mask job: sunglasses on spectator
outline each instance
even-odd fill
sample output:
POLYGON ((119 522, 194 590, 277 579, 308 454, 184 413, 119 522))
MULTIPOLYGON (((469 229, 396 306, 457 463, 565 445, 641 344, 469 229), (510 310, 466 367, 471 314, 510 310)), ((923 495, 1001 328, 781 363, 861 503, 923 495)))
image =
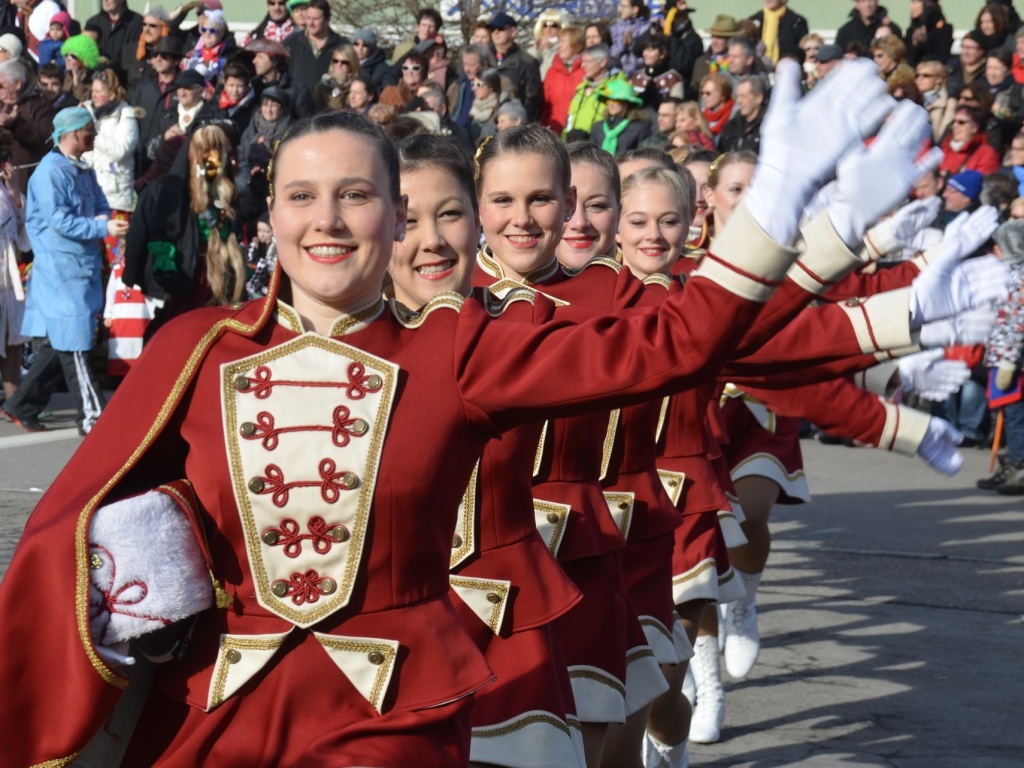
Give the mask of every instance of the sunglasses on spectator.
POLYGON ((553 21, 545 21, 543 26, 547 28, 560 28, 560 23, 553 21))
POLYGON ((199 26, 198 30, 200 34, 209 34, 216 33, 220 31, 220 29, 215 27, 207 27, 199 26))
POLYGON ((419 65, 403 65, 402 68, 403 71, 409 71, 418 72, 422 70, 422 67, 419 65))
POLYGON ((332 59, 331 64, 351 66, 351 64, 348 60, 341 58, 337 59, 332 59))

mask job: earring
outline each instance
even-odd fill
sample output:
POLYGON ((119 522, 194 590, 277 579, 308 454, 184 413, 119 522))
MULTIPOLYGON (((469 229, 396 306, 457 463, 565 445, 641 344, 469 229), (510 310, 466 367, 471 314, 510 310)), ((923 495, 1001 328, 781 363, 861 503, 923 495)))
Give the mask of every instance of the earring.
POLYGON ((400 242, 404 242, 406 235, 404 231, 400 232, 397 236, 397 241, 400 242))
POLYGON ((573 214, 569 213, 571 214, 567 214, 565 218, 565 222, 567 223, 570 221, 571 221, 573 214))

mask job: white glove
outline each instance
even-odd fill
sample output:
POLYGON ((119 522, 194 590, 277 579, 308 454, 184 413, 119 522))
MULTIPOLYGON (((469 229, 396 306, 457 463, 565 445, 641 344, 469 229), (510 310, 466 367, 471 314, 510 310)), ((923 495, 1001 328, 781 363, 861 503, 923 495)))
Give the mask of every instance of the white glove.
POLYGON ((925 110, 909 101, 902 101, 893 111, 870 146, 858 145, 847 151, 839 161, 837 169, 837 193, 829 210, 829 217, 837 233, 851 249, 858 246, 870 226, 906 197, 916 180, 924 173, 937 168, 943 157, 942 150, 934 148, 923 156, 920 161, 916 159, 925 140, 932 135, 929 118, 925 110))
POLYGON ((748 210, 761 228, 776 241, 788 245, 794 242, 805 206, 819 187, 833 175, 839 159, 853 144, 859 144, 877 129, 894 104, 874 64, 865 60, 843 62, 827 79, 801 99, 800 65, 784 59, 776 69, 776 81, 762 128, 759 160, 752 183, 745 196, 748 210))
MULTIPOLYGON (((942 243, 928 259, 929 265, 912 283, 910 306, 912 328, 920 328, 924 323, 948 317, 1005 295, 1010 272, 1004 264, 1002 269, 984 259, 973 259, 969 269, 961 262, 989 239, 998 225, 998 214, 992 206, 983 206, 959 223, 953 237, 945 236, 942 243), (997 285, 983 285, 983 281, 995 281, 997 285)), ((985 257, 1000 263, 995 257, 985 257)))
POLYGON ((117 652, 117 643, 148 633, 212 606, 214 596, 210 574, 193 530, 183 511, 168 494, 156 490, 101 506, 93 515, 89 529, 89 605, 90 627, 95 645, 117 652))
POLYGON ((998 311, 989 303, 961 313, 953 317, 928 323, 921 328, 919 342, 923 348, 943 348, 955 345, 969 345, 986 343, 994 327, 998 311))
POLYGON ((933 416, 930 420, 925 435, 918 449, 918 454, 933 468, 941 473, 948 475, 955 475, 962 466, 964 459, 957 447, 963 440, 963 435, 948 422, 938 417, 933 416))
POLYGON ((935 196, 921 200, 915 200, 902 207, 893 215, 877 224, 868 231, 864 238, 867 249, 867 256, 873 260, 891 256, 913 245, 922 229, 935 219, 941 206, 941 199, 935 196))
POLYGON ((892 222, 894 234, 900 242, 901 246, 906 247, 911 245, 918 233, 936 218, 941 207, 941 200, 937 195, 921 200, 915 200, 902 207, 888 220, 892 222))
POLYGON ((901 385, 904 391, 916 391, 921 398, 933 401, 942 401, 959 390, 962 385, 970 376, 970 370, 963 360, 945 360, 943 349, 935 349, 914 354, 901 358, 898 363, 901 385))

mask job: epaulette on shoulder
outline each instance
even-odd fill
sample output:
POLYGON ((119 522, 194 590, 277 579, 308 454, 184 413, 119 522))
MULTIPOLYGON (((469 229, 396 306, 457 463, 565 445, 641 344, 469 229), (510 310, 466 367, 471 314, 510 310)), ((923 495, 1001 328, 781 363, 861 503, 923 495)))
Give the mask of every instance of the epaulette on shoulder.
POLYGON ((557 306, 568 306, 570 302, 550 295, 532 286, 527 286, 517 281, 508 278, 504 278, 488 286, 487 292, 495 297, 502 299, 509 293, 521 290, 527 290, 534 294, 540 294, 545 296, 557 306))
POLYGON ((456 292, 447 291, 438 294, 418 311, 411 310, 403 304, 395 299, 390 299, 389 303, 393 314, 400 324, 407 328, 414 329, 422 325, 430 314, 439 309, 449 309, 459 313, 465 301, 465 297, 456 292))
POLYGON ((623 269, 623 264, 612 257, 608 256, 598 256, 593 258, 586 263, 581 271, 597 267, 605 267, 611 269, 617 274, 623 269))
POLYGON ((669 276, 659 273, 653 273, 644 278, 642 281, 645 286, 659 286, 667 290, 671 288, 672 282, 671 278, 669 276))
POLYGON ((493 317, 501 316, 514 302, 528 302, 531 306, 535 303, 537 291, 531 287, 519 285, 508 289, 495 291, 493 285, 483 293, 482 299, 485 310, 493 317))

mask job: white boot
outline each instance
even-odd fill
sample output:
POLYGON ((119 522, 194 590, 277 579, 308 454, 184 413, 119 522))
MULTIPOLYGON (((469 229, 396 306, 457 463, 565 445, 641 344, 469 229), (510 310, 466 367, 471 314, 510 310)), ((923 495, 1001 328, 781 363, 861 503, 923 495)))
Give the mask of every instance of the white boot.
POLYGON ((692 663, 687 668, 682 687, 682 692, 689 702, 692 708, 696 701, 696 689, 692 671, 692 663))
POLYGON ((719 740, 725 716, 725 696, 722 681, 720 661, 716 638, 709 635, 699 635, 695 644, 695 655, 690 663, 696 688, 696 703, 690 725, 689 740, 696 743, 712 743, 719 740))
POLYGON ((687 742, 677 745, 668 745, 661 742, 646 732, 642 751, 645 768, 688 768, 688 755, 687 742))
POLYGON ((762 573, 747 574, 737 569, 736 573, 740 576, 747 594, 739 600, 726 604, 726 636, 724 651, 726 669, 733 678, 741 679, 747 676, 752 669, 759 655, 760 643, 756 611, 756 594, 762 573))
POLYGON ((726 639, 727 629, 726 619, 727 613, 727 603, 719 603, 716 607, 718 614, 718 645, 720 653, 724 653, 724 648, 726 639))

